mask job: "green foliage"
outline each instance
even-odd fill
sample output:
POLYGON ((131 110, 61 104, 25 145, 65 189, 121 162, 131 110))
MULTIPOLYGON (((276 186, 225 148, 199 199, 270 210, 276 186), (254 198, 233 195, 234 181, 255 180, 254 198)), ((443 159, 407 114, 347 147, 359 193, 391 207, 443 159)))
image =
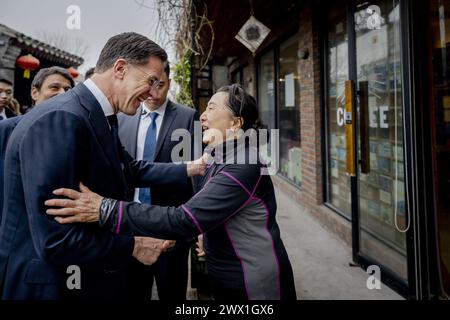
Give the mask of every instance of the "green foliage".
POLYGON ((189 106, 193 106, 193 102, 191 92, 191 60, 192 52, 191 50, 187 50, 182 57, 180 62, 175 65, 174 70, 174 75, 173 80, 180 86, 180 90, 176 97, 177 102, 181 104, 189 106))

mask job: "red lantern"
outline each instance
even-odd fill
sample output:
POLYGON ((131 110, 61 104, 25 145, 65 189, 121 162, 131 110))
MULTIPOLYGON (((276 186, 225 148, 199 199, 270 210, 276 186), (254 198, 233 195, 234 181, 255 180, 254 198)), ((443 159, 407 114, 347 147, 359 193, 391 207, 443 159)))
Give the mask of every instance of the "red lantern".
POLYGON ((25 69, 24 74, 24 78, 30 79, 30 71, 32 70, 36 70, 38 69, 40 65, 40 61, 36 58, 30 54, 26 55, 24 55, 18 58, 16 62, 17 65, 23 69, 25 69))
POLYGON ((73 78, 77 78, 79 74, 79 72, 75 69, 72 67, 70 67, 67 69, 69 73, 70 73, 73 78))

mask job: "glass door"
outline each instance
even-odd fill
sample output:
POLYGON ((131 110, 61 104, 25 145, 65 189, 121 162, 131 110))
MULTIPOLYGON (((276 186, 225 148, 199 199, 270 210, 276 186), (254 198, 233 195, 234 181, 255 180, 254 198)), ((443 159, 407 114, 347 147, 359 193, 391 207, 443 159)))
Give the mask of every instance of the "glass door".
POLYGON ((432 74, 430 77, 430 110, 432 114, 431 123, 433 142, 432 144, 433 156, 434 185, 436 190, 435 197, 437 216, 438 240, 440 267, 440 276, 443 289, 447 295, 450 295, 450 201, 449 195, 450 191, 450 78, 450 0, 434 0, 430 2, 430 30, 431 66, 432 74))
POLYGON ((352 222, 353 254, 354 260, 363 266, 378 265, 385 279, 406 291, 408 285, 407 232, 410 228, 405 198, 405 157, 403 107, 403 85, 400 22, 400 0, 376 0, 374 1, 349 1, 330 4, 327 11, 325 54, 326 130, 326 198, 327 204, 352 222))
POLYGON ((358 127, 356 131, 358 169, 357 178, 357 204, 359 243, 358 254, 370 258, 374 263, 379 264, 407 282, 406 233, 408 226, 405 203, 405 178, 403 126, 402 81, 401 62, 400 5, 398 0, 360 2, 355 5, 354 17, 355 77, 357 91, 357 111, 358 127))
POLYGON ((349 78, 349 48, 347 28, 347 16, 344 3, 336 3, 328 8, 327 21, 328 27, 327 36, 326 55, 327 75, 325 89, 326 87, 326 116, 327 120, 326 129, 327 148, 326 152, 327 166, 327 203, 347 219, 351 220, 352 211, 351 206, 351 181, 349 177, 346 173, 346 144, 345 121, 344 117, 345 111, 345 83, 349 78))

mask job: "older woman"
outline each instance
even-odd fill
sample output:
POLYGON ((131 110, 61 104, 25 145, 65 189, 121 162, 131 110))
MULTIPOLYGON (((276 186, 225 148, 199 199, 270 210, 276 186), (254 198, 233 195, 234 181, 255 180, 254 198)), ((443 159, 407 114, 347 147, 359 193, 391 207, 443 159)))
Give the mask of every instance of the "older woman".
POLYGON ((258 129, 258 112, 255 99, 249 95, 238 85, 224 86, 211 98, 205 111, 200 118, 204 130, 203 140, 215 161, 208 169, 201 184, 202 188, 191 200, 177 208, 153 206, 131 202, 119 201, 103 198, 83 187, 81 193, 73 190, 59 189, 54 194, 69 196, 72 200, 55 199, 49 200, 45 204, 54 207, 65 207, 49 209, 48 214, 56 216, 58 222, 63 223, 99 221, 100 225, 114 232, 154 237, 164 239, 178 239, 204 234, 205 247, 208 276, 216 300, 275 299, 296 299, 292 268, 286 251, 280 236, 280 231, 275 218, 277 208, 273 185, 270 176, 262 174, 263 165, 259 158, 257 149, 246 143, 242 136, 242 130, 258 129))

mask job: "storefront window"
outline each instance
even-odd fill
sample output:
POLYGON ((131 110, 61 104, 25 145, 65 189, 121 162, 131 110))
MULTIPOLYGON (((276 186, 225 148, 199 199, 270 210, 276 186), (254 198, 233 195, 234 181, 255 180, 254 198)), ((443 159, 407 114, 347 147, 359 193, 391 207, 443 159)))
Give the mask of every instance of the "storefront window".
POLYGON ((328 58, 327 63, 328 69, 327 78, 327 123, 328 127, 327 140, 328 140, 327 147, 328 150, 327 157, 328 164, 327 169, 328 188, 327 189, 327 202, 334 206, 344 215, 350 219, 351 217, 351 195, 350 180, 346 172, 346 155, 345 132, 344 114, 345 110, 345 82, 348 78, 348 44, 345 11, 339 10, 330 10, 328 19, 329 23, 328 40, 328 58))
POLYGON ((408 228, 407 210, 405 199, 405 149, 403 135, 403 88, 401 66, 400 6, 398 1, 377 0, 377 1, 360 1, 355 6, 353 30, 348 30, 348 22, 347 11, 337 4, 329 8, 328 14, 326 88, 327 128, 327 202, 351 220, 352 214, 357 213, 358 246, 354 248, 358 255, 368 257, 405 280, 407 276, 406 243, 405 233, 408 228), (356 131, 356 157, 349 160, 357 163, 358 173, 352 178, 346 173, 347 156, 346 152, 345 117, 345 80, 352 80, 355 85, 356 114, 352 115, 356 131), (350 42, 354 44, 355 51, 350 52, 350 42))
POLYGON ((259 78, 258 87, 258 96, 259 112, 261 120, 270 129, 276 128, 275 121, 275 89, 274 80, 275 76, 274 57, 274 52, 270 51, 261 57, 258 70, 258 80, 259 78))
POLYGON ((278 101, 278 110, 280 137, 280 170, 281 174, 297 185, 301 185, 301 162, 302 156, 300 134, 300 98, 298 48, 298 36, 294 36, 281 44, 279 50, 278 101))
POLYGON ((407 222, 405 202, 405 177, 403 127, 403 107, 402 98, 403 88, 401 68, 400 29, 400 7, 397 1, 372 1, 370 6, 364 1, 355 14, 356 47, 358 90, 362 84, 367 83, 368 93, 366 102, 368 115, 366 125, 368 129, 369 167, 368 172, 359 174, 359 219, 361 231, 360 236, 361 252, 374 258, 405 279, 407 278, 406 255, 406 237, 404 232, 407 228, 407 222))
POLYGON ((247 66, 243 68, 242 73, 243 80, 242 81, 243 88, 248 92, 252 91, 251 90, 251 88, 250 81, 252 80, 251 77, 251 71, 249 66, 247 66))
POLYGON ((279 129, 279 153, 280 168, 279 173, 296 185, 301 186, 301 151, 300 128, 300 94, 298 62, 298 36, 296 35, 283 42, 274 49, 261 56, 258 67, 258 98, 260 117, 263 123, 270 129, 279 129))
POLYGON ((231 78, 232 82, 233 83, 237 83, 242 85, 241 77, 242 75, 241 69, 239 69, 239 70, 233 73, 231 78))

